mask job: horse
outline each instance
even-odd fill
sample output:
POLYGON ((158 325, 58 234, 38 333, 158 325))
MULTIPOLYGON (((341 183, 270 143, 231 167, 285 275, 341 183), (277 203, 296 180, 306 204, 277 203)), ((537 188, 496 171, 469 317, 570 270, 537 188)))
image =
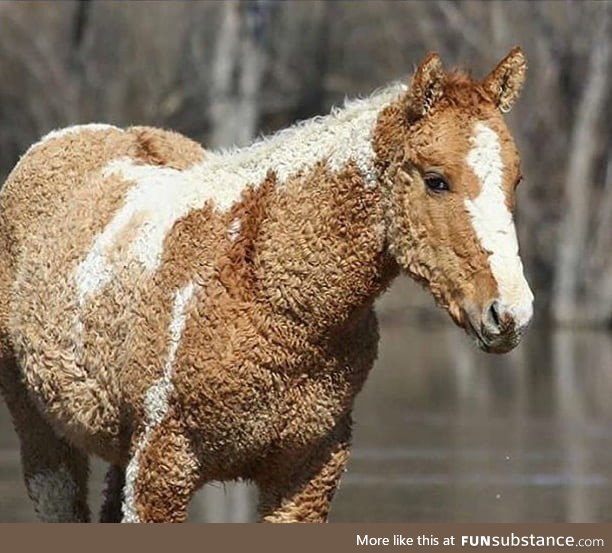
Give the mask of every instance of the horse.
POLYGON ((259 486, 259 519, 269 522, 324 522, 350 452, 353 403, 375 361, 379 334, 373 303, 402 272, 417 280, 485 352, 506 353, 518 344, 532 316, 533 295, 524 276, 514 224, 515 189, 521 179, 519 154, 503 116, 516 101, 525 80, 526 60, 516 47, 480 82, 458 68, 446 72, 437 53, 428 54, 405 85, 401 81, 240 149, 210 151, 176 132, 148 127, 119 128, 103 124, 76 125, 50 133, 27 150, 10 174, 0 195, 0 386, 20 441, 24 481, 38 517, 44 521, 90 521, 87 499, 88 456, 95 455, 109 463, 101 521, 184 522, 192 493, 207 482, 246 479, 259 486))

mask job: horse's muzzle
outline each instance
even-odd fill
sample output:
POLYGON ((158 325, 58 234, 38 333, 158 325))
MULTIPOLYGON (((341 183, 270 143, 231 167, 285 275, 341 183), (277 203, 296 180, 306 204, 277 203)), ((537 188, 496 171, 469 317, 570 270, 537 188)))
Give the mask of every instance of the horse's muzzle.
POLYGON ((474 337, 479 347, 484 351, 491 353, 505 353, 510 351, 518 345, 525 331, 531 320, 533 312, 532 303, 518 306, 508 306, 498 300, 494 300, 481 309, 474 308, 474 306, 469 306, 464 310, 466 331, 474 337))

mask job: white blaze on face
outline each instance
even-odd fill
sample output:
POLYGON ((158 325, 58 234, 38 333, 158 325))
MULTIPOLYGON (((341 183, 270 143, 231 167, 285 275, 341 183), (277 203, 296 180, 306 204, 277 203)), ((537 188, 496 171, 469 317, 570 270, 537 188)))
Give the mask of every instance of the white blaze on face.
POLYGON ((499 296, 498 300, 503 308, 514 317, 517 328, 528 323, 532 315, 533 295, 524 276, 512 214, 507 207, 503 184, 504 170, 500 141, 496 132, 480 121, 475 125, 473 135, 471 139, 472 147, 468 153, 466 162, 477 177, 481 187, 479 194, 473 199, 465 199, 465 205, 470 215, 475 232, 485 250, 490 253, 489 260, 490 267, 498 286, 499 296))

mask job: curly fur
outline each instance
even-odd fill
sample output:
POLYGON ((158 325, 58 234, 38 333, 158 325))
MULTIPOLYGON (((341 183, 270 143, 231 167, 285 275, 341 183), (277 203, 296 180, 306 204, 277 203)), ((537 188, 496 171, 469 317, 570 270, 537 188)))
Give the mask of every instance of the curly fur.
POLYGON ((480 195, 482 184, 467 162, 475 124, 486 124, 499 138, 502 203, 512 204, 519 157, 495 104, 475 81, 446 76, 432 57, 416 88, 396 85, 237 151, 205 152, 199 145, 176 133, 144 127, 122 129, 101 125, 76 127, 51 134, 31 148, 12 171, 0 196, 0 246, 5 262, 0 267, 0 384, 21 440, 26 482, 42 519, 89 520, 86 502, 87 454, 95 454, 110 462, 102 521, 182 521, 192 493, 207 481, 246 478, 260 486, 260 518, 271 522, 324 521, 349 454, 352 404, 376 358, 378 333, 373 303, 402 269, 425 284, 458 323, 465 325, 465 301, 482 306, 499 294, 497 279, 466 205, 480 195), (435 198, 424 186, 423 175, 432 166, 447 175, 455 187, 452 194, 435 198))

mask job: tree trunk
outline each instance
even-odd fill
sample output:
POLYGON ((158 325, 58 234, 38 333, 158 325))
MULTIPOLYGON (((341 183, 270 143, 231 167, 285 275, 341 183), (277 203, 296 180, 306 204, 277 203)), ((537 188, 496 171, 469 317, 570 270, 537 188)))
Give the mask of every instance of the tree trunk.
POLYGON ((211 147, 228 147, 232 145, 243 146, 252 140, 256 132, 259 113, 259 91, 264 68, 264 52, 260 26, 260 18, 265 18, 266 5, 260 0, 245 2, 233 0, 222 3, 222 19, 212 66, 212 76, 210 114, 212 126, 211 147))
POLYGON ((560 222, 557 253, 557 262, 553 292, 553 316, 559 323, 568 324, 583 319, 588 314, 579 312, 579 289, 582 282, 580 278, 584 263, 590 219, 590 210, 594 161, 597 153, 599 136, 598 129, 600 118, 606 98, 610 57, 610 46, 608 38, 608 6, 604 4, 602 17, 593 37, 593 45, 589 56, 588 71, 579 104, 571 139, 564 194, 565 200, 564 216, 560 222))

